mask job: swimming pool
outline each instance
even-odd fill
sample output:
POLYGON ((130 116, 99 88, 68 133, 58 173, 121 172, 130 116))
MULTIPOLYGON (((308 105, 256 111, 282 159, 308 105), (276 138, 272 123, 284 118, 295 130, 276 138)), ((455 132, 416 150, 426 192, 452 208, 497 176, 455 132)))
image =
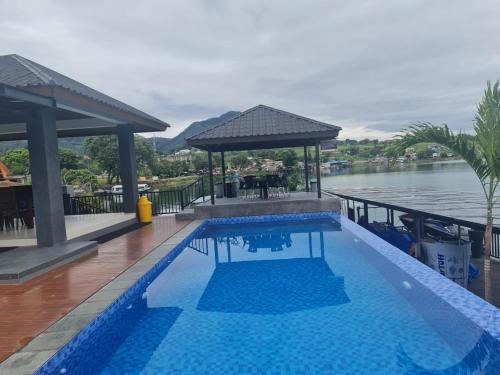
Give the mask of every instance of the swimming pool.
POLYGON ((315 214, 217 219, 206 221, 39 370, 38 374, 123 374, 194 373, 198 374, 297 373, 415 374, 498 373, 500 368, 500 331, 498 310, 335 212, 315 214))

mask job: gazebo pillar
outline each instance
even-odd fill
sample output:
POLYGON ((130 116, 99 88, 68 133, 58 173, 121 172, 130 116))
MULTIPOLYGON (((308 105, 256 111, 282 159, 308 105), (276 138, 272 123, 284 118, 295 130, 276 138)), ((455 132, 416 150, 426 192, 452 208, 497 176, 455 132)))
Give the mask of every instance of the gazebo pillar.
POLYGON ((224 151, 221 151, 221 170, 222 174, 223 192, 223 196, 226 197, 227 195, 225 179, 225 166, 224 151))
POLYGON ((117 130, 119 151, 120 167, 120 173, 123 189, 123 210, 127 213, 132 213, 136 212, 136 205, 138 197, 137 172, 134 136, 132 126, 128 124, 118 125, 117 130))
POLYGON ((321 198, 321 179, 320 160, 320 156, 319 141, 317 141, 315 145, 315 150, 316 166, 316 170, 317 190, 317 194, 318 198, 321 198))
POLYGON ((26 123, 27 129, 28 146, 30 155, 30 167, 31 173, 37 242, 38 246, 46 247, 66 241, 66 232, 60 169, 60 163, 58 155, 58 145, 55 115, 53 110, 48 108, 42 108, 27 114, 27 119, 26 123))
POLYGON ((306 192, 309 192, 309 168, 308 159, 307 146, 304 146, 304 159, 305 177, 305 184, 306 192))
POLYGON ((208 160, 209 176, 210 194, 211 200, 211 204, 214 205, 215 203, 214 190, 213 171, 212 152, 210 151, 208 151, 208 160))

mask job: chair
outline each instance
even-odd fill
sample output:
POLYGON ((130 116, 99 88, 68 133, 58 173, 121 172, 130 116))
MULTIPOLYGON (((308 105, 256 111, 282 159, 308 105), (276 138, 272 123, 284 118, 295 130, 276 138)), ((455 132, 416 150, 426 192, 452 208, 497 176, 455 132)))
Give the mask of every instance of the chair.
POLYGON ((240 181, 240 189, 242 188, 245 192, 245 198, 249 197, 248 196, 249 190, 251 193, 251 197, 255 197, 256 195, 255 193, 258 188, 258 183, 255 176, 249 175, 251 176, 244 176, 243 179, 243 184, 242 186, 240 181))
POLYGON ((283 196, 285 196, 285 191, 283 187, 282 180, 278 175, 267 175, 266 178, 270 196, 278 197, 279 198, 280 196, 280 192, 283 192, 283 196))
POLYGON ((15 191, 17 207, 18 212, 17 213, 22 225, 26 225, 28 229, 34 227, 34 223, 33 216, 34 218, 33 201, 33 197, 32 186, 28 185, 23 186, 19 186, 15 188, 15 191))
POLYGON ((17 206, 17 202, 16 195, 13 188, 8 187, 0 189, 0 226, 1 230, 13 229, 17 226, 18 228, 18 220, 19 216, 17 206))
POLYGON ((288 177, 286 175, 282 175, 281 178, 281 184, 283 191, 283 193, 289 196, 290 196, 290 193, 288 185, 288 177))

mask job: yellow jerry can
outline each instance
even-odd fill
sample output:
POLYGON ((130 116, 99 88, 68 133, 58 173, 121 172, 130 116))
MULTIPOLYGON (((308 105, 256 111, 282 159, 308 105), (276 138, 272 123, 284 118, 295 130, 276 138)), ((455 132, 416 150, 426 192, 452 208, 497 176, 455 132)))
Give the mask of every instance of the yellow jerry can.
POLYGON ((150 202, 146 196, 141 196, 138 201, 137 206, 138 210, 139 220, 142 223, 151 223, 152 221, 152 202, 150 202))

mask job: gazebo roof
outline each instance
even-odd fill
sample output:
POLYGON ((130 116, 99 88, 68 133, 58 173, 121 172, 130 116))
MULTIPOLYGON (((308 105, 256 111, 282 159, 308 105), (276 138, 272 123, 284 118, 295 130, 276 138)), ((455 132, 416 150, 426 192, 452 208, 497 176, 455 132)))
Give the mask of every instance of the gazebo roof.
POLYGON ((216 151, 244 150, 301 146, 313 145, 322 140, 328 140, 337 137, 340 127, 304 117, 263 105, 258 105, 215 127, 188 138, 187 143, 191 146, 205 150, 216 151))
MULTIPOLYGON (((53 70, 18 55, 10 55, 0 56, 0 85, 4 91, 14 92, 13 88, 48 99, 56 111, 57 125, 59 136, 73 136, 105 134, 114 133, 118 124, 131 124, 136 132, 161 131, 165 130, 168 124, 133 107, 89 87, 53 70)), ((24 137, 26 132, 22 113, 14 112, 9 104, 9 111, 5 110, 0 113, 0 139, 20 139, 24 137)), ((16 98, 5 99, 7 97, 4 93, 4 101, 11 101, 16 98)))

